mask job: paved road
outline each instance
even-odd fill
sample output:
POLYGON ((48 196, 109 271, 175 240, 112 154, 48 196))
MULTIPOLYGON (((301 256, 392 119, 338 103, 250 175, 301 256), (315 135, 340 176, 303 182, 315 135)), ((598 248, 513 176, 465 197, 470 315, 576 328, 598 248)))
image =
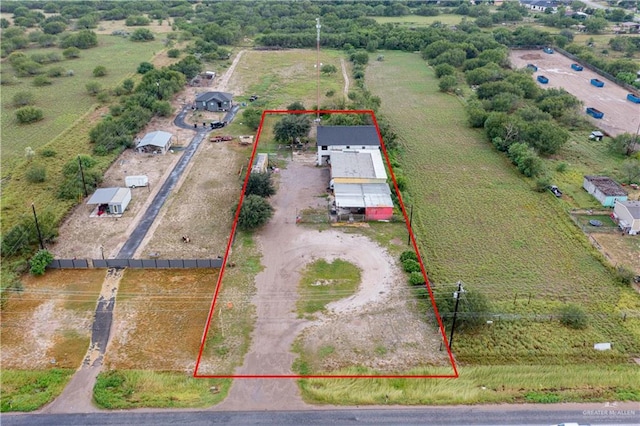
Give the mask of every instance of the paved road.
MULTIPOLYGON (((152 201, 139 224, 125 243, 115 258, 122 259, 131 259, 143 240, 157 216, 159 212, 199 146, 210 129, 203 127, 199 127, 196 134, 175 166, 170 175, 164 183, 152 201)), ((184 118, 187 106, 178 115, 174 122, 181 127, 185 127, 184 118)))
POLYGON ((34 414, 16 415, 2 415, 2 426, 43 425, 134 425, 138 426, 187 424, 191 426, 221 424, 245 425, 250 424, 307 425, 445 425, 550 425, 565 422, 576 422, 593 426, 600 425, 640 425, 640 409, 626 402, 624 410, 621 406, 608 408, 603 404, 568 404, 570 408, 564 408, 560 405, 555 405, 553 409, 543 411, 534 406, 516 406, 516 410, 509 406, 485 406, 473 407, 469 406, 426 408, 406 408, 390 407, 386 409, 377 408, 293 411, 224 412, 204 411, 123 412, 79 414, 41 415, 34 414))

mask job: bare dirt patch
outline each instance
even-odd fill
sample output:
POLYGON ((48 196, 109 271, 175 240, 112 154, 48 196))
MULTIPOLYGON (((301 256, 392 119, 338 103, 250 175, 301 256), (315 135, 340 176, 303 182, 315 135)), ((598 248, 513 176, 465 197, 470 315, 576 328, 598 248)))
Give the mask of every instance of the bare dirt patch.
POLYGON ((107 369, 143 369, 161 371, 193 371, 200 346, 203 329, 211 303, 212 289, 217 279, 217 270, 205 269, 194 269, 190 270, 127 270, 120 283, 113 323, 112 338, 105 356, 104 364, 107 369))
POLYGON ((104 278, 104 270, 60 270, 48 272, 44 277, 26 276, 22 278, 24 290, 11 296, 6 305, 0 313, 2 341, 2 349, 0 353, 0 362, 3 369, 78 368, 88 348, 91 334, 91 326, 97 298, 104 278))
POLYGON ((563 88, 584 102, 583 113, 586 107, 593 107, 605 113, 603 119, 590 119, 593 124, 612 136, 627 132, 632 134, 636 134, 640 121, 640 104, 635 104, 625 99, 629 92, 613 82, 586 68, 579 72, 571 69, 572 60, 557 52, 550 54, 542 53, 536 50, 511 50, 510 59, 513 66, 517 68, 524 68, 528 63, 532 63, 539 68, 533 75, 533 79, 542 74, 549 78, 549 83, 541 86, 555 88, 563 88), (605 82, 604 88, 597 88, 589 83, 593 77, 605 82))
POLYGON ((605 255, 612 265, 622 265, 633 270, 636 274, 640 274, 640 237, 627 235, 623 236, 619 233, 591 233, 590 236, 597 242, 600 247, 600 251, 605 255))

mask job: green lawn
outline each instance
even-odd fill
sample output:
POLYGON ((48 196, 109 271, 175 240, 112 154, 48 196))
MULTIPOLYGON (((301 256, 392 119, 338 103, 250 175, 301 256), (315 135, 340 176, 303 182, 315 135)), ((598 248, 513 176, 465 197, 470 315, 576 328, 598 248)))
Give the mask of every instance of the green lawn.
POLYGON ((371 63, 367 71, 367 86, 382 99, 382 112, 393 124, 404 151, 401 161, 411 197, 415 202, 413 225, 428 272, 437 292, 439 283, 449 283, 461 280, 469 287, 482 291, 490 300, 496 312, 526 316, 523 320, 505 321, 475 335, 461 333, 454 346, 458 360, 476 363, 578 363, 583 361, 618 362, 640 354, 640 320, 621 320, 622 309, 618 306, 621 299, 632 300, 631 310, 640 311, 640 297, 629 288, 615 284, 612 274, 565 212, 566 207, 550 194, 532 191, 533 183, 523 178, 504 156, 494 150, 481 132, 467 127, 463 104, 456 98, 439 92, 433 72, 417 54, 385 52, 385 61, 371 63), (579 303, 591 317, 588 330, 574 332, 560 327, 557 321, 534 316, 545 314, 552 315, 566 302, 579 303), (614 342, 614 351, 593 354, 592 344, 597 342, 614 342), (387 84, 392 77, 394 85, 387 84))
POLYGON ((12 370, 3 370, 0 385, 0 391, 2 395, 1 412, 16 411, 33 411, 41 407, 55 398, 61 393, 75 371, 71 369, 54 369, 50 370, 38 370, 34 371, 12 370))
MULTIPOLYGON (((3 85, 0 94, 2 124, 0 134, 2 141, 1 165, 3 179, 14 170, 15 165, 25 160, 24 151, 27 146, 35 150, 49 143, 79 119, 96 104, 96 99, 88 95, 85 86, 89 81, 97 81, 106 89, 113 88, 126 78, 135 74, 138 63, 151 60, 155 53, 163 49, 162 43, 159 39, 146 43, 135 43, 121 37, 106 35, 98 35, 99 47, 82 50, 78 59, 66 60, 45 66, 48 68, 60 66, 67 70, 73 70, 75 76, 52 78, 53 85, 38 87, 33 87, 33 77, 18 79, 19 84, 11 85, 3 85), (15 109, 12 104, 14 94, 20 91, 29 91, 35 95, 36 106, 44 110, 44 119, 34 124, 20 125, 15 121, 15 109), (100 64, 106 67, 108 75, 95 79, 92 74, 93 69, 100 64)), ((62 56, 62 49, 56 48, 30 49, 23 51, 26 54, 57 52, 62 56)), ((14 74, 10 65, 4 60, 2 66, 2 79, 11 78, 14 74)))
POLYGON ((305 314, 312 314, 323 310, 327 304, 333 301, 348 297, 356 291, 360 283, 360 271, 357 266, 340 259, 330 262, 320 259, 307 266, 304 271, 298 287, 301 296, 297 303, 298 316, 303 318, 305 314))

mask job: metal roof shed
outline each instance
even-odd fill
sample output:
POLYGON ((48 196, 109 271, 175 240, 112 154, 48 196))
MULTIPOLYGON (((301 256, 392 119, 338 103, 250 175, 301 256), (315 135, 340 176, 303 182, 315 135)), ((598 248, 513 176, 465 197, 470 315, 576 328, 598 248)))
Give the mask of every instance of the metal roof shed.
POLYGON ((155 131, 146 134, 142 140, 135 146, 138 151, 159 151, 164 154, 170 148, 173 135, 171 133, 162 131, 155 131))
POLYGON ((122 215, 131 200, 131 190, 128 188, 120 188, 114 187, 112 188, 101 188, 97 189, 87 202, 88 205, 99 205, 98 209, 99 215, 103 213, 122 215))

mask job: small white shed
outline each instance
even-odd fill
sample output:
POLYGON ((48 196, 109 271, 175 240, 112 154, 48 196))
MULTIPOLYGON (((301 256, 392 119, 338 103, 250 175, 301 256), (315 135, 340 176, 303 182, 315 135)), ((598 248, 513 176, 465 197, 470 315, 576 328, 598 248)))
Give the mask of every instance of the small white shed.
POLYGON ((105 214, 119 215, 123 214, 131 200, 131 190, 128 188, 122 188, 115 187, 111 188, 101 188, 97 189, 87 202, 88 205, 98 205, 98 216, 105 214))

